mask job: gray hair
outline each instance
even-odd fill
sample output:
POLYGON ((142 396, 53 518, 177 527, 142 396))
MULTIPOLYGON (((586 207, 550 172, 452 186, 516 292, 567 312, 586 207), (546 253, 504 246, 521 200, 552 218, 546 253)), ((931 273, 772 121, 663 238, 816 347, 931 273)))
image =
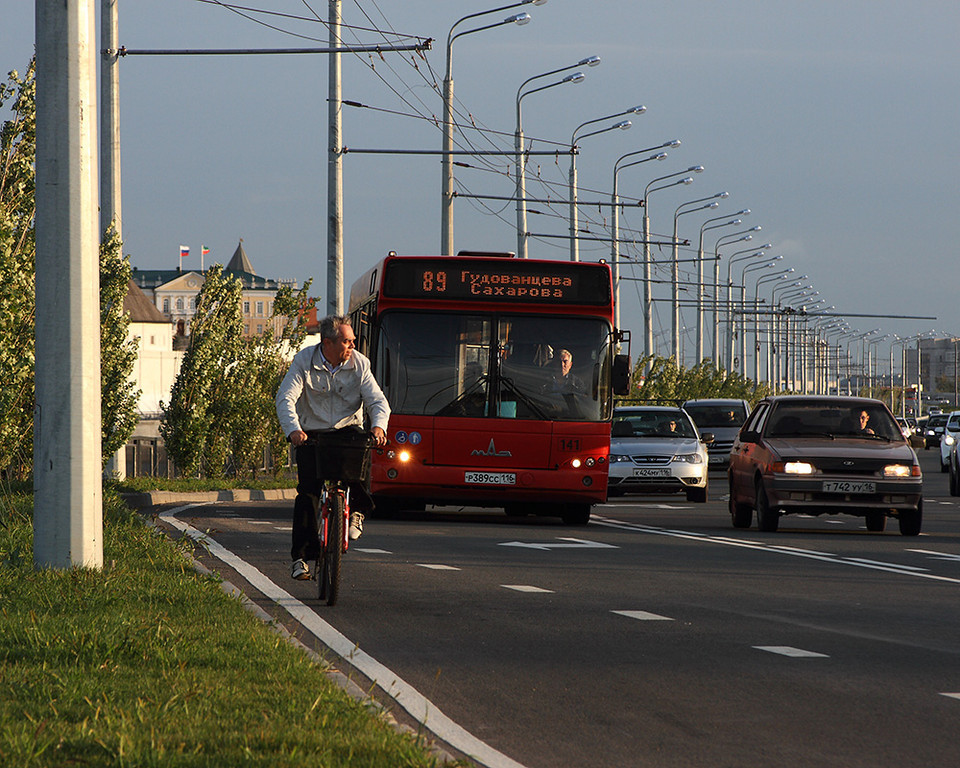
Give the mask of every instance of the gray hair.
POLYGON ((340 325, 351 325, 350 317, 343 315, 331 315, 324 318, 320 321, 320 333, 321 339, 337 340, 340 334, 340 325))

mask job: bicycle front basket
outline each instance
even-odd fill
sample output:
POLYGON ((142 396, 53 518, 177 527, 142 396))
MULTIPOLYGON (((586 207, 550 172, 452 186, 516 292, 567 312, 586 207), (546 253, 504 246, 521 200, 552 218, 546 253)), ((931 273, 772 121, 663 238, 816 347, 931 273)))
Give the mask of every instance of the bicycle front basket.
POLYGON ((357 430, 346 429, 335 432, 324 433, 317 448, 319 478, 364 483, 368 480, 370 465, 370 451, 367 445, 367 435, 357 430))

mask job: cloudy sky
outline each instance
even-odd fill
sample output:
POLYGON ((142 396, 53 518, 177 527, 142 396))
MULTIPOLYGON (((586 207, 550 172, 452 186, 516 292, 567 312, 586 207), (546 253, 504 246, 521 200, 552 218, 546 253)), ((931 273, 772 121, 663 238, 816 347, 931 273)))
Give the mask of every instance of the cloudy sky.
MULTIPOLYGON (((517 90, 527 78, 597 55, 603 60, 581 81, 524 97, 522 125, 534 151, 562 147, 579 124, 641 104, 648 109, 627 129, 584 138, 578 158, 582 226, 598 237, 608 236, 610 208, 588 204, 609 199, 616 158, 678 137, 682 143, 664 161, 641 164, 619 173, 619 192, 627 199, 638 199, 652 179, 702 164, 694 184, 653 191, 649 206, 652 232, 669 237, 678 205, 728 191, 718 209, 681 215, 678 233, 696 246, 704 220, 751 209, 743 225, 705 231, 705 250, 712 255, 717 238, 759 225, 752 241, 720 247, 724 274, 728 255, 764 243, 856 328, 906 336, 935 328, 944 334, 960 334, 955 246, 960 238, 960 45, 960 8, 955 1, 811 0, 802 3, 608 0, 602 3, 552 0, 466 22, 463 30, 528 10, 533 21, 465 35, 454 44, 453 71, 460 119, 470 121, 461 146, 512 151, 517 90)), ((175 268, 180 243, 192 247, 187 267, 198 267, 201 244, 212 250, 207 262, 228 260, 240 240, 259 275, 313 281, 314 293, 326 298, 326 177, 327 57, 314 56, 125 57, 121 65, 121 115, 125 249, 139 268, 175 268)), ((357 149, 440 150, 441 87, 448 30, 462 16, 498 6, 471 0, 344 0, 347 44, 370 44, 433 38, 433 49, 424 54, 346 55, 343 62, 343 98, 368 108, 344 107, 344 145, 357 149)), ((403 254, 437 254, 440 246, 440 158, 435 155, 347 154, 344 164, 345 283, 349 284, 391 249, 403 254)), ((200 0, 120 0, 120 43, 130 49, 267 48, 325 46, 327 3, 302 0, 251 0, 240 7, 200 0)), ((456 249, 516 250, 516 216, 510 202, 461 198, 454 204, 456 249)), ((0 40, 3 71, 24 68, 34 47, 33 3, 17 2, 4 9, 0 40)), ((509 157, 484 156, 456 170, 458 190, 474 195, 510 196, 515 182, 509 157)), ((527 181, 528 196, 564 200, 570 158, 536 156, 530 161, 539 178, 527 181)), ((566 205, 530 205, 529 232, 565 236, 568 228, 566 205)), ((623 324, 641 339, 640 282, 623 280, 623 324)), ((569 246, 560 236, 531 239, 530 257, 567 259, 569 246)), ((670 305, 657 301, 653 326, 663 353, 669 350, 670 305)), ((582 259, 608 258, 608 245, 585 240, 582 259)), ((620 218, 625 231, 641 229, 635 207, 620 218)), ((668 299, 670 286, 658 282, 654 296, 668 299)), ((693 329, 694 313, 685 309, 681 323, 693 329)), ((669 281, 669 271, 660 267, 655 278, 669 281)), ((751 295, 759 269, 747 276, 751 295)), ((692 329, 683 343, 692 356, 692 329)))

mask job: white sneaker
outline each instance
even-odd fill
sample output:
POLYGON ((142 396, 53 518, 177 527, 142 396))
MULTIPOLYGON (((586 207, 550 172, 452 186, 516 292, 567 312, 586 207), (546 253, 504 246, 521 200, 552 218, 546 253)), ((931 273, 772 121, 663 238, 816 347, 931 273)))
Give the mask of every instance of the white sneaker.
POLYGON ((303 559, 299 559, 292 562, 291 569, 291 575, 294 580, 309 580, 311 577, 309 565, 303 559))
POLYGON ((354 511, 350 515, 350 519, 349 536, 350 540, 355 540, 359 539, 362 533, 364 516, 362 513, 354 511))

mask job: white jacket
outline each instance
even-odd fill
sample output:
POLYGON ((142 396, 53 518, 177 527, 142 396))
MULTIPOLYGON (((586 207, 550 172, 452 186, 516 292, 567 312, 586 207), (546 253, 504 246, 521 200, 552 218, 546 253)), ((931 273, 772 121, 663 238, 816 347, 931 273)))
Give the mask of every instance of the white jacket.
POLYGON ((277 414, 284 433, 288 435, 297 430, 328 430, 363 425, 363 408, 367 410, 371 428, 379 427, 386 431, 391 408, 372 373, 369 359, 354 349, 351 358, 333 374, 323 365, 321 344, 297 352, 278 390, 276 401, 277 414))

